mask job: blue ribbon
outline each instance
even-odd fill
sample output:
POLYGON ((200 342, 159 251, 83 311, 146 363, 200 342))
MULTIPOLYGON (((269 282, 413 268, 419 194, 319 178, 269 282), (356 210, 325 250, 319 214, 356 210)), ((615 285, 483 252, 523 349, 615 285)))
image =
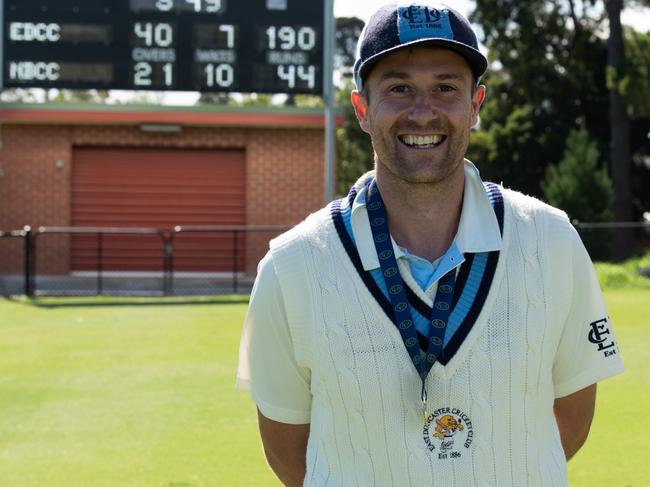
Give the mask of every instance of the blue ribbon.
POLYGON ((454 268, 439 280, 434 302, 429 329, 427 335, 427 350, 422 350, 419 345, 415 325, 406 294, 405 285, 399 271, 388 228, 387 217, 384 203, 374 178, 368 187, 367 200, 367 210, 374 242, 389 300, 392 306, 393 316, 393 322, 399 331, 407 351, 422 381, 422 401, 426 407, 426 391, 425 384, 426 378, 431 368, 442 352, 447 325, 451 312, 456 273, 454 268))

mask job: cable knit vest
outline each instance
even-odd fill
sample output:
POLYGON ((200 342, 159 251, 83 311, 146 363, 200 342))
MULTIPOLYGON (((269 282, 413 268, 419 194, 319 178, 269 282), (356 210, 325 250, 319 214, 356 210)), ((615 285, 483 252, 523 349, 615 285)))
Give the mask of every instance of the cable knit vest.
MULTIPOLYGON (((551 368, 569 308, 571 276, 559 281, 556 274, 570 265, 560 243, 572 230, 565 214, 534 199, 504 189, 504 222, 503 245, 490 290, 482 309, 459 349, 446 365, 435 363, 426 381, 430 417, 425 425, 420 402, 421 383, 397 330, 367 288, 353 266, 334 228, 329 206, 271 243, 274 267, 280 283, 297 362, 311 371, 312 410, 305 485, 313 486, 439 486, 450 487, 489 486, 566 486, 566 464, 553 412, 554 390, 551 368)), ((430 306, 432 301, 419 290, 413 289, 430 306)))

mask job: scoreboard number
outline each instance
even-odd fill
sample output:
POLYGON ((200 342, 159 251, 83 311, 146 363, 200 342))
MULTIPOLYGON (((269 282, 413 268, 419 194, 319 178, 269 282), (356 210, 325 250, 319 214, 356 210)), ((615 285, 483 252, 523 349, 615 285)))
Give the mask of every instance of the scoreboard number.
POLYGON ((309 27, 302 27, 297 30, 290 26, 275 27, 277 26, 269 26, 266 31, 268 39, 268 48, 274 50, 279 43, 279 49, 286 50, 290 50, 295 49, 296 45, 302 50, 308 51, 314 48, 316 44, 316 34, 313 28, 309 27))
POLYGON ((195 12, 200 13, 198 12, 217 13, 222 10, 222 0, 185 0, 187 3, 192 5, 195 12))
POLYGON ((167 23, 139 22, 134 23, 134 33, 136 36, 144 41, 145 46, 149 47, 153 46, 164 47, 169 47, 173 42, 173 29, 171 25, 167 23))
MULTIPOLYGON (((222 0, 176 0, 177 4, 177 9, 182 10, 187 8, 196 13, 218 13, 222 11, 224 6, 222 0)), ((156 10, 163 12, 169 12, 175 7, 175 0, 155 0, 154 6, 156 10)))
POLYGON ((152 82, 151 78, 152 68, 151 64, 146 62, 139 62, 134 65, 134 72, 135 70, 134 79, 134 84, 137 86, 150 86, 152 82))
POLYGON ((136 87, 151 87, 154 83, 154 75, 161 75, 155 80, 157 84, 163 85, 165 87, 172 87, 174 82, 173 77, 173 64, 169 63, 159 64, 161 63, 140 62, 134 63, 134 75, 133 82, 136 87), (153 71, 155 67, 159 67, 160 72, 153 71))
POLYGON ((0 0, 0 30, 3 31, 1 83, 7 88, 29 88, 98 89, 307 94, 319 95, 323 93, 323 63, 325 27, 325 0, 0 0))
POLYGON ((233 25, 224 24, 219 26, 219 31, 226 34, 226 46, 229 48, 235 48, 235 29, 233 25))
POLYGON ((207 64, 204 69, 206 86, 210 88, 213 88, 217 86, 221 88, 228 88, 232 86, 234 81, 234 71, 233 66, 226 64, 220 64, 216 65, 212 64, 207 64))
POLYGON ((174 0, 157 0, 155 4, 155 6, 158 10, 163 11, 169 11, 173 8, 174 4, 174 0))
POLYGON ((299 66, 291 65, 279 65, 277 68, 277 74, 280 79, 286 81, 288 87, 292 89, 296 87, 297 77, 299 81, 306 81, 308 89, 314 89, 316 80, 315 77, 315 67, 312 65, 307 66, 297 65, 299 66))

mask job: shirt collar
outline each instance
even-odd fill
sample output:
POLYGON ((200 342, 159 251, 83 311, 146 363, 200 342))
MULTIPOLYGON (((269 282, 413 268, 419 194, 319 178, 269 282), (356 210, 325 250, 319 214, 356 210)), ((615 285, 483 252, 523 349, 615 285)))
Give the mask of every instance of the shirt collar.
MULTIPOLYGON (((464 168, 465 178, 463 205, 457 233, 454 239, 455 244, 461 253, 474 253, 501 250, 501 234, 496 216, 482 182, 478 169, 469 161, 465 160, 464 168)), ((364 270, 371 270, 380 267, 373 240, 366 208, 366 187, 359 191, 352 204, 351 217, 351 227, 364 270)), ((396 259, 404 257, 404 253, 390 236, 396 259)))

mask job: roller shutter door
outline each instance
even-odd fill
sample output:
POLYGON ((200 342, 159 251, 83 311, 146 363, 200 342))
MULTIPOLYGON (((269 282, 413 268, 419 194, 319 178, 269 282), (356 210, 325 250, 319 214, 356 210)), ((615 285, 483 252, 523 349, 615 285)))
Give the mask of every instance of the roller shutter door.
MULTIPOLYGON (((196 150, 97 148, 77 147, 73 153, 72 198, 72 225, 79 227, 139 227, 158 228, 169 231, 178 225, 204 226, 245 225, 245 155, 243 150, 196 150)), ((115 271, 162 271, 163 246, 158 236, 102 236, 103 249, 99 253, 97 236, 76 236, 71 238, 71 269, 79 271, 97 269, 100 261, 102 270, 115 271)), ((180 234, 174 244, 174 269, 178 271, 227 272, 234 270, 232 234, 212 234, 180 234)), ((243 269, 243 251, 238 251, 237 269, 243 269)), ((238 250, 243 249, 243 237, 237 241, 238 250)))

